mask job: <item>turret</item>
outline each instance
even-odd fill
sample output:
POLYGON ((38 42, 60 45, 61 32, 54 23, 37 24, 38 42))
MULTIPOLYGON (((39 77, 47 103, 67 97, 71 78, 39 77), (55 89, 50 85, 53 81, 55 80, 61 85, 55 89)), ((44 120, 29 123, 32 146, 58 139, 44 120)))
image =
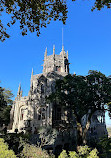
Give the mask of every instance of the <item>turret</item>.
POLYGON ((21 83, 20 83, 18 88, 18 92, 17 95, 20 95, 21 91, 21 83))
POLYGON ((17 96, 19 100, 20 98, 21 97, 22 97, 23 90, 22 92, 21 88, 21 84, 20 82, 18 89, 17 96))
POLYGON ((43 72, 44 73, 48 73, 52 71, 54 71, 60 73, 69 73, 69 68, 68 57, 68 53, 67 51, 67 55, 64 49, 64 47, 62 44, 62 52, 61 50, 60 55, 56 55, 55 52, 55 45, 53 45, 53 54, 48 56, 47 55, 47 48, 46 48, 44 57, 43 72))

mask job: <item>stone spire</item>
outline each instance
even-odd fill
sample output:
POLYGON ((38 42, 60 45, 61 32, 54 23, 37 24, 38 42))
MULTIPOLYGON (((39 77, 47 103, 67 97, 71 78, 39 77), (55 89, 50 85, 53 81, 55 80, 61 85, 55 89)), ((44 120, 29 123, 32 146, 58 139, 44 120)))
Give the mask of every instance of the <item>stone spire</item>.
POLYGON ((18 88, 18 92, 17 95, 20 95, 21 93, 21 83, 20 83, 18 88))
POLYGON ((31 86, 30 89, 32 93, 33 90, 33 82, 31 82, 31 86))
POLYGON ((53 45, 53 55, 55 55, 55 45, 53 45))
POLYGON ((44 53, 44 58, 48 57, 47 56, 47 48, 46 46, 45 55, 44 53))
POLYGON ((33 68, 32 68, 31 79, 33 76, 33 68))
POLYGON ((18 89, 17 95, 17 99, 21 99, 19 98, 22 97, 23 90, 22 92, 21 88, 21 84, 20 82, 18 89))
POLYGON ((67 52, 67 60, 68 58, 68 50, 67 52))

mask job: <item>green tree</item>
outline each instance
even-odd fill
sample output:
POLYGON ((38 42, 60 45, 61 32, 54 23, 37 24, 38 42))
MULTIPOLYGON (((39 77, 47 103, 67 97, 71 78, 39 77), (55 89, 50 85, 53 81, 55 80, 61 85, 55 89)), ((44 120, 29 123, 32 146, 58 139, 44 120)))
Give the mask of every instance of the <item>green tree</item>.
POLYGON ((45 150, 42 150, 42 148, 32 145, 26 144, 24 144, 24 147, 22 152, 21 153, 21 157, 34 158, 50 158, 50 157, 45 150))
POLYGON ((59 156, 59 158, 100 158, 98 157, 98 153, 97 149, 90 150, 92 149, 90 148, 89 147, 85 145, 86 146, 79 146, 78 151, 77 152, 73 151, 69 151, 69 153, 68 155, 64 149, 59 156))
POLYGON ((42 147, 46 145, 50 145, 54 144, 55 140, 56 140, 58 132, 56 131, 58 130, 51 128, 53 127, 47 126, 49 127, 41 127, 38 132, 39 133, 40 143, 40 147, 42 147))
MULTIPOLYGON (((39 36, 41 27, 46 27, 48 23, 49 24, 52 19, 56 21, 57 19, 63 22, 63 24, 65 24, 67 17, 68 8, 67 7, 66 0, 9 0, 0 0, 0 14, 3 16, 6 12, 6 14, 10 14, 11 19, 8 23, 7 21, 7 26, 11 27, 10 26, 16 23, 16 21, 19 21, 20 25, 20 27, 23 37, 25 34, 26 36, 28 31, 33 32, 35 32, 36 31, 38 36, 39 36)), ((102 1, 103 0, 95 0, 94 6, 92 9, 93 11, 96 7, 99 10, 105 6, 107 6, 107 8, 110 8, 111 6, 111 2, 110 0, 106 0, 102 1)), ((7 32, 1 19, 0 20, 0 40, 3 41, 7 38, 11 37, 10 36, 7 32)), ((76 0, 71 0, 74 1, 76 0)))
POLYGON ((0 138, 0 157, 3 158, 16 158, 16 156, 13 151, 8 149, 8 146, 5 142, 4 144, 4 139, 0 138))
POLYGON ((87 143, 86 138, 87 132, 90 126, 91 120, 91 118, 95 111, 100 110, 104 111, 105 109, 106 111, 105 106, 111 99, 111 78, 107 77, 103 74, 101 72, 93 71, 89 71, 89 73, 87 76, 83 76, 69 75, 64 77, 63 80, 57 80, 56 83, 55 89, 55 93, 53 93, 47 98, 49 102, 55 102, 65 108, 68 112, 68 116, 69 124, 73 124, 73 116, 75 117, 77 125, 78 139, 78 145, 85 144, 87 143), (81 122, 82 117, 86 114, 87 114, 87 121, 83 130, 81 122))
POLYGON ((12 99, 11 99, 13 96, 12 92, 8 89, 7 89, 0 87, 0 126, 4 125, 2 124, 8 125, 10 121, 10 113, 11 107, 13 103, 12 99))
POLYGON ((111 158, 111 138, 103 138, 105 139, 101 139, 98 145, 98 149, 100 157, 103 158, 111 158))
MULTIPOLYGON (((11 14, 11 21, 7 23, 8 26, 12 25, 18 20, 20 23, 20 27, 23 36, 26 35, 28 30, 31 32, 35 32, 36 30, 38 37, 40 33, 40 27, 46 27, 47 23, 48 25, 52 19, 57 20, 57 19, 65 23, 67 16, 67 8, 65 0, 26 0, 28 1, 22 0, 0 0, 0 14, 3 14, 4 12, 7 14, 11 14)), ((1 20, 0 21, 0 40, 3 41, 6 39, 4 38, 8 38, 11 37, 7 34, 6 29, 3 24, 1 20)))

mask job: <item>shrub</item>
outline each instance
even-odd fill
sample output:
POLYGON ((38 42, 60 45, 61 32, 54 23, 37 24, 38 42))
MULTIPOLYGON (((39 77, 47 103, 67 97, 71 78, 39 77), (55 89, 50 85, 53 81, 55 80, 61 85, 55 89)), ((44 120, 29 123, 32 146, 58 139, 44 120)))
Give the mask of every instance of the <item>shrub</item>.
POLYGON ((25 157, 30 158, 49 158, 49 156, 45 150, 41 150, 43 149, 39 147, 33 145, 25 144, 22 152, 21 153, 21 157, 23 158, 27 158, 25 157))
POLYGON ((68 156, 65 150, 63 150, 59 156, 58 158, 68 158, 68 156))
POLYGON ((10 150, 9 151, 8 146, 5 142, 4 144, 4 139, 0 138, 0 158, 16 158, 16 156, 13 151, 14 150, 10 150))
POLYGON ((85 145, 86 146, 80 146, 78 149, 78 153, 77 153, 74 151, 69 151, 69 154, 67 154, 65 150, 62 151, 59 157, 60 158, 99 158, 97 154, 98 154, 98 153, 97 149, 93 149, 92 152, 90 147, 89 149, 89 147, 85 145))

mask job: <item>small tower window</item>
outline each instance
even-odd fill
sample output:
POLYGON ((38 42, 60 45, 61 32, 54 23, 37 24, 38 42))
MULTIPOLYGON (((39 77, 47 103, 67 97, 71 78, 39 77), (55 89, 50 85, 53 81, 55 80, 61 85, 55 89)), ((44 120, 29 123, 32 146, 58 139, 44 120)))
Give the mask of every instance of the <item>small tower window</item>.
POLYGON ((42 120, 45 120, 45 113, 42 113, 42 120))
POLYGON ((56 71, 61 72, 61 67, 60 66, 56 66, 56 71))

